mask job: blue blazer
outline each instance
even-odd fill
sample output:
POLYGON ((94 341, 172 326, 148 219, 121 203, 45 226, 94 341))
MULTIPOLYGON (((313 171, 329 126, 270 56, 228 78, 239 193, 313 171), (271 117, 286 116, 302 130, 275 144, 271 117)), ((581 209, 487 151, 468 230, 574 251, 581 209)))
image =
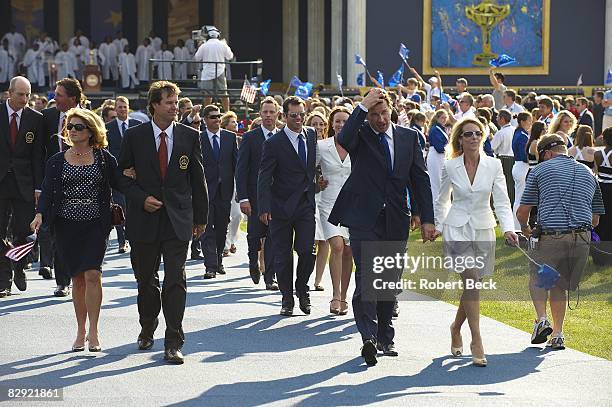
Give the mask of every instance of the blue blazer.
MULTIPOLYGON (((46 163, 45 177, 43 181, 41 194, 38 202, 37 213, 42 213, 44 223, 52 227, 60 207, 63 196, 62 173, 64 161, 65 151, 56 153, 46 163)), ((114 156, 104 149, 93 149, 98 158, 102 157, 101 165, 103 168, 104 181, 98 199, 101 217, 100 221, 110 232, 111 226, 111 214, 110 210, 111 194, 111 188, 117 188, 117 162, 114 156)))
MULTIPOLYGON (((108 143, 108 150, 113 156, 118 157, 120 152, 122 138, 118 123, 116 119, 114 119, 106 124, 107 135, 108 143)), ((134 119, 128 119, 128 128, 136 126, 143 123, 141 121, 134 119)))
POLYGON ((442 130, 440 125, 434 125, 429 132, 429 142, 431 146, 433 146, 437 153, 445 153, 445 147, 448 143, 448 139, 446 133, 442 130))
POLYGON ((417 135, 414 130, 391 124, 394 137, 394 162, 392 175, 388 174, 384 155, 378 138, 365 119, 367 113, 359 107, 354 110, 338 136, 338 141, 350 154, 352 166, 351 174, 342 188, 328 219, 330 223, 368 231, 373 229, 381 212, 384 207, 387 227, 387 239, 404 240, 408 237, 410 222, 410 211, 407 205, 407 190, 410 189, 411 198, 418 204, 422 223, 434 223, 434 217, 430 181, 425 166, 417 135))
POLYGON ((243 134, 241 144, 238 153, 236 172, 236 188, 238 201, 248 199, 252 206, 257 204, 257 183, 264 141, 265 137, 262 128, 258 128, 243 134))
POLYGON ((209 200, 213 200, 219 192, 222 200, 230 201, 234 196, 234 179, 237 157, 237 145, 236 134, 230 131, 222 129, 220 130, 219 145, 220 143, 219 160, 215 158, 210 141, 207 133, 205 129, 200 133, 200 138, 203 160, 204 172, 208 189, 209 200))
POLYGON ((258 214, 271 213, 272 218, 292 219, 301 200, 305 197, 314 210, 315 204, 314 199, 315 191, 316 133, 313 128, 303 127, 306 134, 307 157, 306 164, 301 160, 284 130, 278 132, 263 143, 263 149, 257 184, 258 207, 258 214))

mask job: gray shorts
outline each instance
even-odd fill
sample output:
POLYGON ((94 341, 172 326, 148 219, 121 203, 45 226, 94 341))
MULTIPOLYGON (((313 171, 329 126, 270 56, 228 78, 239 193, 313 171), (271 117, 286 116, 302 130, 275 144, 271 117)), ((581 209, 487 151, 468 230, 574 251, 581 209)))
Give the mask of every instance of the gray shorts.
MULTIPOLYGON (((589 254, 591 235, 591 231, 580 232, 580 233, 557 235, 545 235, 541 236, 535 250, 530 250, 530 254, 539 264, 547 264, 557 270, 561 276, 556 286, 564 290, 576 291, 582 278, 589 254)), ((537 272, 539 267, 530 262, 530 271, 533 278, 537 278, 537 272)))
POLYGON ((227 86, 226 77, 224 73, 214 79, 208 80, 201 80, 199 83, 199 88, 205 91, 205 93, 210 94, 214 93, 216 85, 216 90, 218 94, 227 95, 227 86))

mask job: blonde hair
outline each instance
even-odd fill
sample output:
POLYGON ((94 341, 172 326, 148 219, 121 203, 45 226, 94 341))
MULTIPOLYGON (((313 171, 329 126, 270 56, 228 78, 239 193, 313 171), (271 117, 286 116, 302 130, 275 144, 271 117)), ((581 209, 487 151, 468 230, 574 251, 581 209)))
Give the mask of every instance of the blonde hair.
POLYGON ((446 147, 445 155, 447 159, 455 158, 459 156, 463 153, 462 149, 460 145, 460 139, 463 134, 463 127, 467 124, 472 124, 476 125, 483 134, 483 137, 481 138, 480 147, 482 150, 486 138, 485 135, 485 130, 483 125, 478 119, 472 118, 465 118, 455 123, 452 129, 449 142, 446 147))
POLYGON ((238 118, 236 113, 232 111, 228 111, 221 117, 221 121, 220 126, 221 128, 226 129, 226 128, 229 123, 231 118, 234 118, 237 122, 238 120, 238 118))
POLYGON ((445 110, 441 109, 434 112, 432 119, 431 117, 431 122, 430 124, 432 127, 440 123, 438 123, 439 118, 443 115, 449 116, 448 112, 445 110))
POLYGON ((574 115, 570 112, 566 110, 561 110, 555 117, 549 126, 548 133, 551 134, 557 133, 564 117, 568 117, 571 122, 571 128, 567 132, 567 134, 571 134, 576 127, 577 121, 574 115))
POLYGON ((327 131, 328 121, 324 113, 317 109, 316 109, 310 113, 306 118, 305 121, 305 125, 307 126, 311 126, 312 120, 316 117, 320 118, 323 122, 325 126, 325 127, 322 132, 321 137, 323 139, 327 138, 327 131))
POLYGON ((80 108, 73 108, 67 111, 64 119, 62 131, 62 138, 67 145, 74 146, 68 135, 67 125, 72 117, 78 117, 84 122, 91 135, 89 143, 93 148, 100 149, 106 148, 108 145, 106 134, 106 128, 100 116, 89 110, 80 108))

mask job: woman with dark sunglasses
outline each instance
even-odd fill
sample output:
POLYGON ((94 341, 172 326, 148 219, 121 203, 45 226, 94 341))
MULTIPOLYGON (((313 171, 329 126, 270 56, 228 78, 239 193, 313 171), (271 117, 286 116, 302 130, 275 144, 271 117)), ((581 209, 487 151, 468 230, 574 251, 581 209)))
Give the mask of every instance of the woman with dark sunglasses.
POLYGON ((71 276, 73 301, 77 322, 77 334, 71 350, 75 352, 85 350, 85 342, 89 340, 89 352, 101 352, 98 323, 102 299, 101 271, 109 234, 112 227, 110 206, 111 202, 111 188, 117 188, 114 175, 117 166, 116 159, 105 149, 108 145, 105 127, 100 117, 91 111, 74 107, 66 113, 62 137, 70 148, 51 157, 46 164, 45 177, 35 217, 31 224, 32 230, 37 232, 43 221, 51 227, 55 236, 57 259, 71 276), (86 320, 89 319, 89 330, 86 330, 86 320))

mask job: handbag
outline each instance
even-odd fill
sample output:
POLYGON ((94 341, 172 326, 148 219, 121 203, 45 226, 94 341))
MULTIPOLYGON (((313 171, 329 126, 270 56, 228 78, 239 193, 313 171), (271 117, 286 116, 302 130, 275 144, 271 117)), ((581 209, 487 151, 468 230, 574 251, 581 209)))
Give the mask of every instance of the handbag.
MULTIPOLYGON (((119 205, 113 202, 111 193, 110 207, 111 223, 112 226, 117 226, 125 224, 125 215, 122 207, 119 205)), ((103 169, 105 173, 107 173, 106 162, 103 151, 100 151, 102 164, 103 169)), ((108 178, 108 173, 107 176, 108 178)))

